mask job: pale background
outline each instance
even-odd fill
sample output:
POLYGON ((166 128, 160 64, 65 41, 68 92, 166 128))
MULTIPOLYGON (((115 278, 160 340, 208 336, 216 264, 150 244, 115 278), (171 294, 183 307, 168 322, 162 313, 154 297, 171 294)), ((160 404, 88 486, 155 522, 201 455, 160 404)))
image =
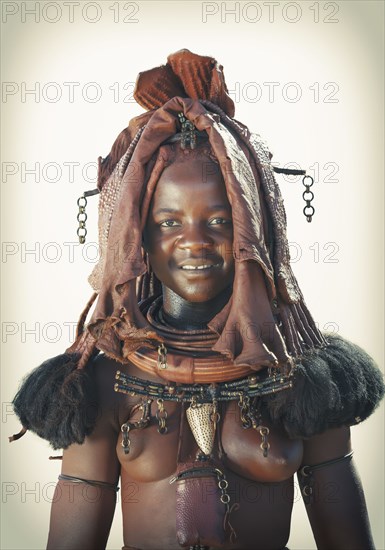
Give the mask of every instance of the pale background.
MULTIPOLYGON (((3 254, 2 331, 2 544, 3 549, 44 549, 51 501, 60 462, 47 460, 52 453, 47 444, 30 433, 9 446, 6 437, 20 428, 9 404, 22 376, 47 358, 63 352, 71 340, 70 330, 92 291, 86 282, 95 260, 97 198, 89 198, 88 243, 84 249, 76 244, 76 198, 85 190, 95 188, 95 162, 99 155, 106 156, 118 132, 141 110, 130 98, 137 72, 165 63, 168 54, 184 47, 201 54, 212 55, 223 64, 228 85, 236 104, 236 117, 266 139, 280 165, 293 161, 305 168, 319 166, 319 178, 314 186, 316 215, 310 225, 303 216, 302 185, 278 176, 287 210, 294 268, 308 305, 321 328, 335 329, 363 347, 383 366, 383 35, 384 2, 280 2, 277 7, 265 2, 134 2, 72 2, 73 18, 64 2, 3 2, 3 54, 2 225, 3 254), (24 90, 40 86, 35 97, 24 90), (25 172, 38 163, 36 176, 25 172), (270 98, 268 83, 277 83, 270 98), (76 83, 71 97, 68 82, 76 83), (226 13, 226 9, 237 9, 237 14, 226 13), (36 7, 36 15, 24 13, 36 7), (36 254, 25 254, 35 247, 36 254)), ((352 430, 356 462, 362 476, 377 549, 384 549, 383 414, 382 407, 368 421, 352 430)), ((316 548, 300 498, 294 508, 290 549, 316 548)), ((118 549, 122 544, 119 504, 107 548, 118 549)))

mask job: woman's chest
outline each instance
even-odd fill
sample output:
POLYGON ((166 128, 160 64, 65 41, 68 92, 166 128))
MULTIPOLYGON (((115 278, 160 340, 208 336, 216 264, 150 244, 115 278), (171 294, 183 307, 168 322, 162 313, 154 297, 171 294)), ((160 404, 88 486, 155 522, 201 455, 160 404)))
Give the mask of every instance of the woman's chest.
MULTIPOLYGON (((172 476, 175 472, 178 462, 187 462, 193 459, 200 450, 196 440, 197 434, 193 435, 186 417, 186 408, 177 403, 167 402, 159 403, 155 401, 147 411, 138 407, 125 424, 129 429, 123 427, 117 446, 117 453, 122 467, 131 479, 141 482, 158 481, 172 476), (147 422, 142 421, 147 414, 147 422)), ((268 423, 262 415, 254 427, 245 428, 242 419, 242 412, 236 400, 222 404, 215 428, 213 447, 213 455, 219 456, 224 468, 250 480, 261 482, 278 482, 290 478, 301 464, 303 449, 302 441, 290 439, 276 427, 268 423)))

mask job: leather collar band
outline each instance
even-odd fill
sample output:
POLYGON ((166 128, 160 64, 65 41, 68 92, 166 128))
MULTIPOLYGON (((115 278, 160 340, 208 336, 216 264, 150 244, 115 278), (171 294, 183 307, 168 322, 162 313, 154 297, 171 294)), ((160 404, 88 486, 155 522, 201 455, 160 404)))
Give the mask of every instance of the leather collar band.
POLYGON ((170 382, 194 384, 195 383, 203 383, 207 384, 215 382, 222 382, 234 380, 246 376, 254 371, 248 366, 243 367, 235 366, 231 360, 218 354, 210 357, 195 357, 172 351, 168 348, 159 346, 158 351, 151 350, 143 347, 129 355, 129 360, 142 371, 152 374, 156 374, 165 381, 170 382))
MULTIPOLYGON (((144 346, 129 355, 129 360, 142 371, 152 374, 157 374, 163 381, 190 384, 210 384, 216 382, 227 382, 241 378, 256 372, 248 366, 235 366, 232 359, 211 350, 218 337, 211 329, 205 329, 186 331, 168 326, 161 314, 162 296, 155 298, 151 297, 140 304, 140 309, 152 327, 162 339, 164 343, 159 346, 157 350, 150 349, 144 346)), ((281 374, 284 378, 287 374, 281 374)))

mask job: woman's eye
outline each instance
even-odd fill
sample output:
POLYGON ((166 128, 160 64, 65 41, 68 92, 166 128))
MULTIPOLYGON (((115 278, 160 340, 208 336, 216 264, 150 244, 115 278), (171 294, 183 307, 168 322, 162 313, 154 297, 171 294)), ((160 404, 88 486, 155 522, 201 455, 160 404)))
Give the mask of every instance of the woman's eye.
POLYGON ((209 223, 210 225, 214 225, 227 224, 231 223, 231 221, 227 219, 220 217, 219 217, 212 219, 209 223))
POLYGON ((160 224, 161 227, 173 227, 178 226, 178 223, 174 220, 166 220, 161 223, 160 224))

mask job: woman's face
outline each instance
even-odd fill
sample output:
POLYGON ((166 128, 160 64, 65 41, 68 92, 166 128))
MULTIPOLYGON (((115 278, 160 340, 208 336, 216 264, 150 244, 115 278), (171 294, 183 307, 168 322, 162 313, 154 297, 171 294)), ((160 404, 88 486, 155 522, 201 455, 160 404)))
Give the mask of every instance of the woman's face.
POLYGON ((214 298, 232 283, 234 274, 234 261, 232 252, 233 234, 231 208, 227 198, 224 182, 218 166, 214 163, 206 160, 195 159, 173 164, 164 170, 158 182, 151 204, 144 232, 144 246, 148 254, 153 271, 161 282, 184 299, 193 302, 203 302, 214 298))

